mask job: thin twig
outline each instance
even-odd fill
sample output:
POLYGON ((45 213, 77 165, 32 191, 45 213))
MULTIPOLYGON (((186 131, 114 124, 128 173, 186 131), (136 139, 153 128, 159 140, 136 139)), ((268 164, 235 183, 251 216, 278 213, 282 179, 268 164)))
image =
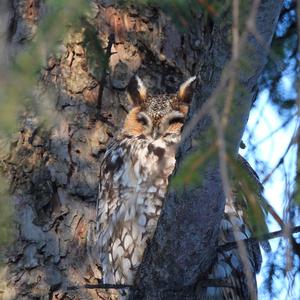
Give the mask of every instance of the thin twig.
MULTIPOLYGON (((228 251, 240 247, 239 242, 243 241, 242 242, 246 244, 250 244, 254 242, 273 239, 286 235, 286 230, 284 229, 253 237, 237 241, 227 243, 218 247, 218 252, 228 251)), ((132 285, 120 284, 83 284, 85 285, 73 286, 67 287, 67 290, 90 289, 130 289, 134 287, 132 285)), ((217 279, 206 279, 204 280, 199 280, 199 285, 205 287, 213 286, 214 287, 230 287, 226 281, 217 279)), ((300 232, 300 226, 295 226, 288 231, 292 234, 300 232)))
POLYGON ((228 282, 228 280, 224 279, 208 279, 204 280, 198 280, 200 281, 196 284, 202 287, 220 287, 233 288, 233 289, 237 287, 233 286, 232 282, 228 282))
POLYGON ((83 284, 85 285, 73 286, 67 287, 67 290, 71 290, 86 289, 120 289, 133 288, 133 286, 132 285, 120 284, 83 284))
MULTIPOLYGON (((270 133, 266 136, 257 142, 256 142, 255 146, 256 148, 259 144, 263 143, 274 135, 278 132, 285 127, 295 119, 293 118, 297 116, 297 113, 294 114, 292 114, 292 116, 285 121, 277 128, 270 133)), ((258 120, 259 122, 259 119, 258 120)))
POLYGON ((262 180, 262 184, 265 184, 279 167, 282 163, 283 164, 285 158, 290 149, 293 145, 297 144, 298 134, 298 132, 295 132, 294 135, 291 140, 289 144, 281 158, 280 158, 278 162, 275 166, 271 171, 270 173, 266 175, 264 179, 262 180))
MULTIPOLYGON (((240 38, 239 33, 239 0, 233 0, 233 19, 232 32, 233 36, 232 49, 232 61, 231 70, 232 74, 229 78, 229 83, 225 100, 223 113, 221 118, 221 122, 215 107, 212 107, 210 112, 217 132, 217 137, 219 149, 219 157, 220 169, 224 193, 230 206, 234 206, 233 203, 232 194, 228 171, 225 132, 234 96, 234 91, 236 88, 236 68, 240 52, 240 46, 239 42, 240 38)), ((251 299, 255 299, 255 288, 252 277, 253 277, 252 271, 250 266, 250 262, 248 257, 246 245, 243 240, 238 239, 240 230, 233 219, 232 215, 229 215, 231 223, 233 227, 233 234, 236 241, 237 250, 239 254, 244 271, 249 292, 251 299)), ((248 22, 255 22, 257 11, 260 1, 256 0, 253 4, 250 16, 248 22)))
MULTIPOLYGON (((111 284, 84 284, 86 285, 72 286, 68 287, 67 290, 72 291, 72 290, 85 289, 114 289, 118 290, 119 289, 132 289, 135 287, 131 285, 111 284)), ((197 282, 197 286, 198 285, 202 287, 221 287, 234 288, 230 282, 229 282, 225 279, 202 279, 197 282)))
MULTIPOLYGON (((256 237, 251 237, 243 240, 244 243, 250 244, 255 241, 259 241, 268 240, 280 237, 286 235, 286 230, 284 229, 276 231, 269 233, 264 234, 256 237)), ((227 243, 218 247, 218 251, 228 251, 238 247, 238 243, 235 241, 233 242, 227 243)), ((300 232, 300 226, 296 226, 289 230, 289 231, 291 234, 300 232)))

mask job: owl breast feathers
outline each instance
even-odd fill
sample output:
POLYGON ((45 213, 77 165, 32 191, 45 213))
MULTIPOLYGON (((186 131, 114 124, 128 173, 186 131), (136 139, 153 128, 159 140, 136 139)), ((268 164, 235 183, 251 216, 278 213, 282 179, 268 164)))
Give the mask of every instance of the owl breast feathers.
MULTIPOLYGON (((182 127, 188 111, 188 106, 192 97, 192 84, 196 78, 192 77, 181 85, 177 94, 152 96, 148 94, 147 90, 139 77, 134 77, 127 88, 133 107, 129 112, 121 129, 109 146, 101 163, 99 193, 97 204, 97 225, 96 242, 102 274, 103 283, 110 284, 133 284, 136 271, 142 260, 143 254, 148 242, 153 236, 160 214, 168 184, 168 178, 173 171, 175 164, 176 147, 180 141, 182 127)), ((240 295, 247 295, 242 291, 248 287, 237 248, 219 254, 208 278, 226 280, 226 287, 207 288, 207 299, 248 299, 240 295)), ((232 235, 233 228, 238 228, 240 238, 246 238, 250 236, 251 232, 244 221, 242 209, 235 203, 226 203, 224 217, 221 223, 219 243, 221 245, 233 240, 232 235)), ((256 293, 255 271, 259 268, 261 257, 257 243, 248 248, 249 258, 255 292, 256 293)))
POLYGON ((128 90, 131 101, 134 106, 125 119, 124 126, 111 143, 104 156, 101 166, 99 192, 97 208, 97 246, 99 253, 104 283, 132 284, 136 270, 141 262, 144 251, 155 230, 162 206, 168 183, 168 177, 173 171, 175 164, 175 155, 176 147, 180 140, 182 126, 188 110, 188 105, 192 97, 191 84, 196 78, 191 78, 182 84, 177 94, 152 96, 148 94, 144 85, 139 78, 135 76, 129 85, 128 90))

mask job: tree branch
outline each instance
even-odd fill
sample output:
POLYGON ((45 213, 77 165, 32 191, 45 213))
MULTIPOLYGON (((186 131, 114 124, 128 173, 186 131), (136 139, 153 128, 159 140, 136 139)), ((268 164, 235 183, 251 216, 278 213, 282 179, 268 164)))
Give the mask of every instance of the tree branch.
MULTIPOLYGON (((136 280, 136 291, 132 294, 132 299, 195 299, 200 296, 195 292, 187 298, 180 290, 184 291, 185 287, 195 285, 198 279, 202 277, 209 268, 215 255, 219 224, 224 210, 224 196, 222 188, 222 182, 218 162, 211 156, 204 167, 198 170, 198 175, 202 180, 198 186, 186 187, 180 191, 170 188, 166 198, 164 207, 154 237, 144 255, 144 260, 139 270, 136 280)), ((206 73, 205 61, 199 71, 203 84, 198 91, 191 109, 192 114, 197 115, 197 111, 201 111, 201 105, 205 100, 214 102, 218 111, 223 111, 229 76, 234 72, 237 79, 237 87, 234 91, 229 120, 224 133, 226 145, 226 150, 233 154, 237 153, 241 138, 250 112, 252 101, 256 91, 257 82, 267 58, 267 50, 270 44, 280 12, 282 1, 264 0, 258 8, 256 18, 254 22, 256 30, 264 40, 264 46, 251 34, 244 35, 244 43, 240 49, 241 56, 235 69, 230 64, 224 67, 229 58, 224 53, 230 53, 230 46, 223 37, 228 36, 229 32, 224 32, 219 28, 213 29, 221 35, 212 37, 211 48, 219 48, 218 57, 213 57, 204 44, 202 51, 207 51, 207 56, 204 55, 210 63, 223 63, 222 67, 209 79, 206 73), (219 72, 224 69, 222 76, 219 72)), ((208 116, 196 120, 196 125, 191 132, 185 133, 186 138, 179 150, 176 165, 180 166, 184 157, 197 150, 197 146, 192 141, 197 140, 201 141, 201 145, 206 149, 212 142, 211 132, 215 129, 208 116)), ((247 1, 249 7, 252 1, 247 1)))

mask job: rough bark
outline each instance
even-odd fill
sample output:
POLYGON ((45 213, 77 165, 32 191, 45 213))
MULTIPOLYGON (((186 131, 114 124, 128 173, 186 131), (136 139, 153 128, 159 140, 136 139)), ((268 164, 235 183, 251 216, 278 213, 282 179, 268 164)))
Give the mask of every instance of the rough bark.
MULTIPOLYGON (((170 188, 166 198, 164 207, 153 239, 145 255, 140 274, 137 278, 136 289, 133 298, 150 299, 205 299, 205 289, 200 288, 205 285, 205 276, 214 259, 218 235, 218 230, 224 207, 224 197, 222 181, 219 165, 213 157, 206 167, 199 171, 199 177, 203 179, 200 186, 192 187, 186 187, 182 192, 170 188)), ((237 81, 236 89, 233 95, 233 101, 229 119, 229 123, 224 133, 227 147, 229 154, 237 154, 242 135, 247 122, 253 100, 257 92, 257 83, 266 60, 270 44, 277 22, 282 3, 281 1, 262 1, 257 11, 255 25, 259 38, 253 36, 253 34, 248 34, 240 50, 241 54, 240 63, 235 69, 233 65, 228 65, 221 76, 221 72, 229 58, 230 49, 226 47, 226 38, 231 33, 218 24, 214 24, 212 34, 205 38, 206 44, 209 40, 210 48, 202 47, 202 52, 207 54, 203 62, 220 63, 220 68, 207 66, 204 72, 200 69, 200 74, 203 81, 195 98, 192 114, 200 107, 202 102, 210 96, 222 100, 215 103, 223 110, 224 106, 224 94, 228 93, 228 82, 232 67, 237 81), (220 79, 224 82, 214 91, 220 79), (206 77, 210 70, 213 75, 210 79, 206 77)), ((204 135, 211 131, 215 125, 204 117, 196 126, 185 143, 181 147, 177 160, 177 167, 186 156, 196 150, 198 146, 191 144, 191 140, 197 140, 207 145, 212 135, 204 135)))
MULTIPOLYGON (((120 9, 110 1, 93 1, 92 6, 92 18, 101 41, 106 44, 111 33, 115 33, 116 41, 112 50, 115 54, 111 56, 109 70, 103 89, 100 117, 97 110, 97 99, 100 86, 98 80, 89 72, 85 55, 82 33, 69 33, 64 48, 64 53, 60 59, 50 58, 42 77, 47 86, 55 87, 57 93, 55 97, 55 120, 51 125, 51 129, 41 127, 37 116, 28 113, 22 122, 19 136, 6 163, 12 183, 13 196, 16 207, 16 220, 17 226, 16 241, 8 252, 7 275, 8 287, 3 295, 4 299, 65 299, 106 299, 110 297, 104 290, 90 291, 84 290, 69 291, 66 287, 97 282, 87 252, 87 234, 89 223, 94 220, 95 202, 97 196, 98 174, 101 157, 111 137, 121 125, 129 105, 127 101, 125 89, 132 75, 137 72, 153 93, 174 92, 182 81, 191 75, 199 74, 201 79, 191 111, 191 116, 207 100, 219 83, 222 71, 229 60, 231 51, 230 38, 231 33, 230 12, 225 13, 223 18, 213 21, 199 14, 196 21, 197 26, 184 33, 180 32, 163 13, 154 8, 139 10, 134 8, 120 9)), ((212 164, 202 172, 203 179, 201 186, 185 190, 181 193, 170 191, 155 237, 148 251, 137 280, 137 288, 135 299, 196 299, 196 285, 199 278, 204 277, 214 257, 218 227, 224 204, 221 180, 217 164, 212 164)), ((234 104, 242 109, 234 111, 229 127, 236 126, 231 143, 236 152, 249 113, 258 77, 265 62, 267 53, 252 36, 248 39, 252 58, 248 70, 240 70, 238 78, 248 92, 234 104)), ((37 27, 37 22, 45 12, 45 3, 38 0, 15 0, 10 2, 9 53, 13 56, 22 49, 24 42, 31 39, 37 27)), ((264 0, 259 10, 257 28, 269 46, 282 1, 264 0)), ((212 124, 205 117, 196 127, 182 146, 178 162, 195 149, 191 139, 200 139, 212 124)))

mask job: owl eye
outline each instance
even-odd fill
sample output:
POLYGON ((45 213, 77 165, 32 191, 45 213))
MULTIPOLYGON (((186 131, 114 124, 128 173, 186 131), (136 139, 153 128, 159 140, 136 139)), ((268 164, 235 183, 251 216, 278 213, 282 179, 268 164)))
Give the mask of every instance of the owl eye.
POLYGON ((145 116, 141 116, 137 118, 139 119, 137 120, 141 123, 143 123, 141 124, 145 126, 149 125, 148 122, 147 118, 143 117, 145 116))
POLYGON ((166 118, 164 122, 166 126, 169 126, 176 123, 184 123, 184 121, 185 115, 182 113, 178 111, 174 111, 170 113, 166 118))
POLYGON ((137 119, 143 126, 147 127, 151 127, 152 125, 151 119, 145 114, 146 113, 141 112, 137 115, 137 119))
POLYGON ((184 123, 184 119, 186 119, 182 116, 177 116, 175 117, 174 117, 170 119, 169 118, 168 124, 171 125, 177 123, 184 123))

